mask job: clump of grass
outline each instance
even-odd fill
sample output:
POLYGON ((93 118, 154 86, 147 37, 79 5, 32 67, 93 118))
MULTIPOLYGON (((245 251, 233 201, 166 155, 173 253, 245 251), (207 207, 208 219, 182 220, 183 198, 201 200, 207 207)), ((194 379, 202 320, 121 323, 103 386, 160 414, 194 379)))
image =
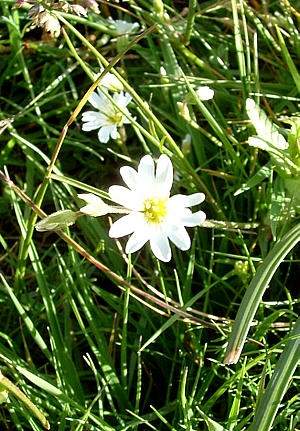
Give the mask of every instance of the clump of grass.
MULTIPOLYGON (((299 388, 297 370, 299 359, 299 335, 297 277, 299 266, 297 243, 299 239, 298 208, 270 153, 249 144, 258 127, 249 120, 245 100, 253 98, 265 123, 265 140, 270 129, 294 144, 299 139, 298 122, 290 119, 298 116, 299 54, 298 13, 288 1, 269 4, 253 2, 187 2, 185 7, 180 2, 131 0, 123 3, 90 2, 85 14, 71 2, 33 2, 27 4, 1 1, 1 136, 1 222, 0 241, 2 246, 0 359, 2 373, 36 406, 34 411, 10 389, 1 386, 2 404, 0 421, 4 430, 38 430, 47 423, 39 420, 38 411, 45 415, 52 429, 63 430, 235 430, 296 430, 299 426, 299 388), (147 152, 157 159, 162 152, 171 158, 175 172, 173 193, 205 193, 206 224, 189 231, 193 244, 186 253, 174 248, 170 263, 158 262, 148 246, 128 257, 124 252, 125 240, 112 240, 107 233, 116 216, 80 217, 74 225, 54 232, 37 232, 34 227, 39 218, 64 209, 77 213, 83 204, 76 195, 81 192, 94 193, 106 200, 111 184, 121 184, 119 169, 126 164, 135 167, 147 152), (130 124, 118 125, 119 136, 105 143, 99 142, 97 131, 83 132, 81 114, 91 108, 87 98, 110 72, 133 98, 128 106, 130 124), (118 35, 108 16, 136 24, 133 33, 118 35), (206 85, 215 91, 213 100, 201 100, 198 90, 206 85), (33 6, 37 27, 32 29, 33 6)), ((298 155, 295 144, 292 162, 297 163, 298 155)), ((111 104, 114 100, 112 91, 107 89, 111 104)))

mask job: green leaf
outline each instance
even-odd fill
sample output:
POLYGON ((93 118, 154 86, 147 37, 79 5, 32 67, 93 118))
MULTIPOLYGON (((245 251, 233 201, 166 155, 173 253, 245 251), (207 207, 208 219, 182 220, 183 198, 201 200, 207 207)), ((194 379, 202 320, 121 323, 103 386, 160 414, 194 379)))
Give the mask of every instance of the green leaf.
POLYGON ((209 431, 227 431, 224 427, 213 420, 209 417, 202 411, 199 408, 198 411, 203 418, 207 426, 208 430, 209 431))
POLYGON ((267 116, 263 110, 256 104, 254 100, 248 98, 246 101, 246 109, 248 116, 256 130, 258 137, 250 137, 248 142, 250 146, 256 147, 269 153, 277 171, 281 175, 285 177, 288 176, 300 174, 300 168, 291 159, 288 151, 289 147, 288 143, 284 137, 273 123, 267 116))
POLYGON ((254 416, 253 424, 248 429, 248 431, 267 431, 271 430, 275 418, 284 396, 290 384, 290 382, 299 363, 300 357, 300 318, 298 318, 290 337, 281 355, 275 368, 274 372, 260 401, 254 416))
POLYGON ((298 224, 289 231, 281 240, 276 243, 263 262, 252 280, 239 308, 235 321, 223 362, 226 364, 230 364, 237 363, 241 354, 245 341, 254 317, 263 295, 269 284, 275 272, 283 260, 298 242, 300 238, 300 224, 298 224))
POLYGON ((273 123, 267 116, 263 110, 257 105, 253 99, 248 98, 246 101, 246 111, 249 118, 256 130, 257 134, 262 142, 261 144, 266 151, 272 151, 274 148, 280 150, 288 150, 288 144, 282 134, 280 134, 277 128, 273 123))
POLYGON ((255 187, 259 184, 261 184, 263 180, 270 177, 270 176, 272 172, 272 163, 270 162, 264 166, 257 171, 253 176, 234 193, 234 196, 236 196, 243 193, 248 190, 255 187))

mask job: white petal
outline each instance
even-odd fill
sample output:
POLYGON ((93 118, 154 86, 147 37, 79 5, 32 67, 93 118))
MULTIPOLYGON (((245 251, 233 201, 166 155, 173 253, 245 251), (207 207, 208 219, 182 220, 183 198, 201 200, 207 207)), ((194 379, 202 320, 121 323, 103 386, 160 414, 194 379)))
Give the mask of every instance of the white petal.
MULTIPOLYGON (((109 72, 101 79, 100 84, 100 85, 105 87, 111 90, 112 91, 119 91, 123 90, 123 84, 119 81, 117 77, 112 74, 112 73, 109 72)), ((99 75, 99 73, 97 77, 96 75, 96 79, 99 75)))
MULTIPOLYGON (((122 122, 123 120, 123 124, 130 124, 131 122, 131 120, 124 116, 123 115, 122 122)), ((124 109, 124 113, 128 114, 130 117, 130 114, 128 110, 126 109, 124 109)))
POLYGON ((212 99, 214 96, 214 90, 207 86, 202 86, 197 89, 196 93, 199 98, 199 99, 203 101, 212 99))
POLYGON ((141 158, 138 168, 138 177, 139 187, 141 188, 146 187, 147 189, 152 188, 153 188, 154 182, 154 162, 151 156, 147 155, 141 158))
MULTIPOLYGON (((92 123, 99 128, 103 126, 117 127, 115 126, 117 125, 112 125, 110 120, 107 116, 100 112, 90 111, 88 111, 82 114, 82 121, 85 122, 92 123)), ((83 127, 85 126, 84 124, 83 127)))
POLYGON ((98 120, 99 113, 94 111, 87 111, 82 114, 82 121, 94 121, 98 120))
POLYGON ((98 93, 94 92, 89 96, 88 100, 91 104, 93 107, 98 109, 102 107, 107 100, 103 93, 98 90, 98 93))
POLYGON ((132 96, 128 93, 127 92, 123 93, 122 91, 119 93, 115 93, 113 97, 114 100, 119 107, 123 110, 129 104, 132 99, 132 96))
POLYGON ((116 124, 115 126, 109 126, 111 129, 110 135, 112 139, 117 139, 119 137, 119 133, 117 129, 117 128, 116 124))
POLYGON ((99 129, 98 133, 98 137, 99 141, 103 143, 107 143, 112 135, 114 134, 114 131, 117 131, 116 126, 114 125, 110 126, 104 126, 99 129))
POLYGON ((91 121, 91 122, 84 123, 82 126, 82 130, 85 131, 90 131, 95 130, 99 128, 99 123, 95 121, 91 121))
POLYGON ((173 167, 170 158, 166 155, 162 154, 159 158, 157 162, 156 177, 156 183, 158 188, 157 190, 160 195, 164 196, 168 196, 170 192, 172 186, 173 180, 173 167))
POLYGON ((171 256, 172 256, 168 238, 166 234, 159 229, 155 229, 155 231, 153 230, 150 240, 150 244, 152 251, 156 257, 160 260, 165 262, 169 262, 171 260, 171 256))
POLYGON ((189 213, 187 213, 181 217, 180 218, 180 223, 187 227, 194 227, 200 225, 204 222, 206 218, 206 214, 202 211, 198 211, 198 212, 187 214, 189 213))
POLYGON ((129 214, 122 217, 113 223, 109 231, 109 236, 113 238, 123 237, 124 236, 130 234, 135 231, 140 224, 144 221, 142 214, 137 212, 133 212, 129 214))
POLYGON ((132 235, 129 239, 126 245, 125 251, 128 255, 128 253, 133 253, 137 251, 142 248, 149 239, 150 238, 149 231, 146 227, 147 226, 142 226, 137 229, 132 235))
POLYGON ((168 228, 167 230, 167 234, 169 238, 179 249, 183 250, 187 250, 189 249, 191 245, 191 241, 189 236, 186 230, 183 226, 179 225, 175 226, 170 226, 169 230, 168 228))
POLYGON ((123 179, 126 184, 131 190, 135 190, 137 188, 138 182, 138 175, 136 170, 131 167, 127 166, 121 167, 120 172, 120 173, 123 179))
POLYGON ((197 205, 201 203, 205 200, 205 194, 201 193, 195 193, 191 195, 183 195, 179 194, 172 196, 169 200, 168 205, 170 205, 170 208, 182 207, 186 208, 192 206, 197 205))
POLYGON ((130 190, 123 186, 116 185, 109 187, 109 194, 112 200, 117 203, 125 207, 135 211, 138 211, 143 209, 143 203, 139 198, 139 197, 134 191, 130 190))

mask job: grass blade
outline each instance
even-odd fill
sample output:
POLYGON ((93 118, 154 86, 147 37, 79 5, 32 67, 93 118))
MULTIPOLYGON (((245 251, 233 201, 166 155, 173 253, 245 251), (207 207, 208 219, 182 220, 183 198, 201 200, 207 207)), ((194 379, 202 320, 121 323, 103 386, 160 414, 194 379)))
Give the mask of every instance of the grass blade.
POLYGON ((287 390, 296 368, 298 366, 300 358, 300 318, 298 318, 290 337, 279 359, 273 374, 261 399, 257 408, 252 425, 248 429, 248 431, 269 431, 272 426, 283 397, 287 390))
POLYGON ((224 364, 230 364, 237 363, 241 354, 249 329, 262 297, 270 281, 276 270, 285 257, 293 248, 298 242, 300 238, 300 224, 298 224, 289 231, 281 240, 276 243, 263 262, 252 280, 239 308, 231 336, 230 337, 224 360, 224 364))

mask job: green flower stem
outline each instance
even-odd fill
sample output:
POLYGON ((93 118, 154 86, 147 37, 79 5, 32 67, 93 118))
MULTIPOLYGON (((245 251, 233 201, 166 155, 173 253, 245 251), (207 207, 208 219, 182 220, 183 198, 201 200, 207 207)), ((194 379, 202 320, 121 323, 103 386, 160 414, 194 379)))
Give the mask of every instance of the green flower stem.
POLYGON ((237 362, 240 356, 253 319, 258 308, 263 295, 269 284, 275 272, 285 257, 293 248, 297 244, 300 239, 300 224, 296 224, 280 241, 278 241, 274 246, 258 269, 257 272, 253 278, 240 306, 238 311, 225 355, 224 362, 226 364, 232 364, 237 362))
POLYGON ((37 408, 35 404, 32 403, 22 391, 7 378, 3 375, 1 371, 0 372, 0 379, 1 391, 3 387, 7 392, 8 390, 9 395, 12 395, 25 405, 26 408, 40 421, 44 428, 48 430, 50 429, 50 425, 49 423, 42 412, 37 408))

